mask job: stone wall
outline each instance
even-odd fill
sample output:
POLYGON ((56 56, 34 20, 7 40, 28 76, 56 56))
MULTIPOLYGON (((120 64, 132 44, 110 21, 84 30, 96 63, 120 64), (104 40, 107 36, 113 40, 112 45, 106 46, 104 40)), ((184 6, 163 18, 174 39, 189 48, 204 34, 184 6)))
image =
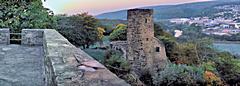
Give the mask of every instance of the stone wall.
POLYGON ((48 86, 130 86, 126 82, 120 79, 114 74, 107 69, 102 65, 80 49, 79 49, 74 46, 66 39, 56 31, 51 29, 48 29, 44 30, 44 42, 46 69, 46 81, 48 86))
POLYGON ((127 61, 127 50, 126 52, 127 48, 127 41, 114 41, 110 43, 110 45, 111 49, 115 50, 119 50, 123 53, 122 58, 126 59, 127 61))
POLYGON ((10 44, 10 30, 6 28, 2 28, 4 29, 0 29, 0 44, 10 44))
POLYGON ((23 29, 22 32, 22 36, 21 40, 22 38, 21 43, 23 45, 32 45, 30 46, 38 45, 42 45, 43 43, 43 30, 41 29, 23 29))
POLYGON ((166 52, 164 43, 157 38, 154 37, 153 43, 154 45, 154 50, 155 50, 153 54, 153 63, 152 68, 154 68, 150 70, 153 72, 156 72, 153 70, 158 70, 164 68, 165 68, 165 67, 168 63, 169 61, 167 55, 166 57, 166 52))

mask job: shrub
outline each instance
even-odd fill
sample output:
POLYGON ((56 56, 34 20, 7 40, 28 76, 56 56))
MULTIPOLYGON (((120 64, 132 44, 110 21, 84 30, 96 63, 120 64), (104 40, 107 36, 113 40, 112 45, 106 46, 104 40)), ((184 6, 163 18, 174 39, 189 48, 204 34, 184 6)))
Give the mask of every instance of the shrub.
POLYGON ((221 52, 220 54, 219 52, 214 60, 216 62, 217 66, 217 70, 220 74, 222 79, 223 78, 225 82, 226 80, 226 83, 232 86, 233 85, 240 85, 240 60, 238 59, 234 59, 234 56, 229 53, 225 52, 221 52))
POLYGON ((203 76, 204 76, 205 81, 206 79, 207 84, 213 86, 213 85, 216 86, 214 85, 220 86, 218 85, 223 85, 223 84, 220 77, 217 76, 217 75, 210 71, 205 71, 203 76))
POLYGON ((110 71, 112 69, 116 70, 115 69, 118 71, 122 71, 125 72, 130 70, 130 64, 127 62, 129 61, 127 61, 120 56, 122 55, 120 51, 110 50, 106 52, 105 57, 104 64, 109 67, 110 71))
POLYGON ((188 66, 184 65, 169 64, 164 70, 159 72, 153 76, 153 84, 157 86, 173 86, 178 85, 182 86, 183 84, 183 86, 192 85, 204 85, 205 83, 205 81, 202 75, 204 74, 204 69, 201 67, 188 66))

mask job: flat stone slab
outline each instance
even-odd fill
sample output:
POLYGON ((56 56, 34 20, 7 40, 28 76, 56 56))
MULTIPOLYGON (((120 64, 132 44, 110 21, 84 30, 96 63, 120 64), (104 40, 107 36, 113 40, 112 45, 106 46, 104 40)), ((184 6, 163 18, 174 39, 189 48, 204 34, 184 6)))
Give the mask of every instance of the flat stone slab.
POLYGON ((42 46, 36 46, 32 47, 16 45, 0 45, 0 86, 43 86, 45 85, 44 80, 44 59, 43 50, 42 46))

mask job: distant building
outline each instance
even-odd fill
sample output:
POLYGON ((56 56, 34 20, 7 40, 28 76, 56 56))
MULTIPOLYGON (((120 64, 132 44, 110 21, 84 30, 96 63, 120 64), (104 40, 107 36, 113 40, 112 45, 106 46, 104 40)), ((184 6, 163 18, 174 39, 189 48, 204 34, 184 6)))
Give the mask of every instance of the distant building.
POLYGON ((240 23, 232 23, 232 24, 236 29, 240 29, 240 23))
POLYGON ((176 18, 174 19, 170 19, 171 24, 172 23, 181 24, 185 24, 189 21, 191 20, 187 18, 176 18))
POLYGON ((175 34, 174 36, 176 37, 180 37, 182 35, 183 31, 179 30, 174 30, 175 34))

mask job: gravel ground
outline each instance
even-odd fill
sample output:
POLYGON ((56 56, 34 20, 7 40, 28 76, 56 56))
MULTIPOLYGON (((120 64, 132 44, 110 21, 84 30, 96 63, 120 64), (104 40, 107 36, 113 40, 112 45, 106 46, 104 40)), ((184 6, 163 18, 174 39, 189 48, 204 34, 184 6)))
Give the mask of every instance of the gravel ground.
POLYGON ((44 62, 43 51, 42 46, 37 46, 31 47, 16 45, 0 45, 0 86, 44 86, 44 62))

